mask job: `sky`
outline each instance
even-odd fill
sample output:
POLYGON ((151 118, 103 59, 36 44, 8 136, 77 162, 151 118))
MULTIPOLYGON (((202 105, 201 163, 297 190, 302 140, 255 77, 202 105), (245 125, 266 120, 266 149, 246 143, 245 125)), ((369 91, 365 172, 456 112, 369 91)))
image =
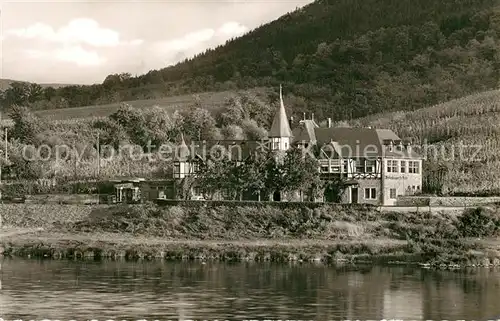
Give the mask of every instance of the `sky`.
POLYGON ((175 1, 171 0, 151 1, 42 1, 0 0, 0 42, 0 78, 44 83, 86 84, 101 83, 108 74, 128 72, 134 75, 144 74, 148 71, 165 67, 225 42, 297 8, 312 2, 312 0, 264 0, 175 1))

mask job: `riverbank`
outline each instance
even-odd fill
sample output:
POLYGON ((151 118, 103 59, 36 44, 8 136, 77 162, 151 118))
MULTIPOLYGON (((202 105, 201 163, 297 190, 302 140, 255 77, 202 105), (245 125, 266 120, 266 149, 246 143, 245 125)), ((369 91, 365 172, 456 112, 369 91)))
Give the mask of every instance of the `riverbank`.
POLYGON ((0 235, 1 252, 5 255, 49 258, 130 259, 168 259, 173 260, 188 259, 234 261, 262 261, 285 262, 292 261, 334 263, 342 262, 386 264, 390 263, 413 264, 425 264, 444 267, 500 265, 500 241, 496 238, 500 224, 498 208, 469 210, 462 216, 447 214, 379 212, 371 207, 352 208, 329 205, 310 208, 305 205, 284 210, 273 206, 246 206, 236 203, 232 206, 208 206, 182 207, 178 206, 158 207, 151 204, 131 206, 88 206, 12 204, 1 208, 4 226, 10 226, 10 230, 40 228, 44 230, 33 230, 20 234, 0 235))

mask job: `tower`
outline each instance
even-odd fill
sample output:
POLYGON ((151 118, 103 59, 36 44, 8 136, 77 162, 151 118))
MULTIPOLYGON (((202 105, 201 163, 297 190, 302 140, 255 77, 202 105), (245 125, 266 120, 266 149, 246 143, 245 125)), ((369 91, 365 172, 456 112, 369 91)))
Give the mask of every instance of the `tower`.
POLYGON ((181 179, 191 174, 190 161, 189 157, 190 155, 189 147, 186 144, 182 132, 181 134, 181 141, 179 145, 180 146, 176 146, 174 158, 174 178, 178 178, 181 179))
POLYGON ((271 150, 276 151, 285 151, 289 149, 292 137, 292 134, 284 106, 282 94, 282 87, 280 84, 280 105, 278 110, 274 117, 272 125, 268 135, 271 145, 271 150))

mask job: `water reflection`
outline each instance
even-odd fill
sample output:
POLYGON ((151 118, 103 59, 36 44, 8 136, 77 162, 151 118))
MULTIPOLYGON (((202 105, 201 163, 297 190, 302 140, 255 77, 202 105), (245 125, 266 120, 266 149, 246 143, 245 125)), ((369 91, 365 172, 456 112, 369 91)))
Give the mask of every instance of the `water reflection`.
POLYGON ((0 315, 5 319, 53 319, 68 320, 72 318, 85 319, 166 319, 170 318, 241 319, 245 318, 334 320, 343 319, 384 319, 396 318, 408 320, 437 319, 484 319, 500 314, 498 299, 500 292, 500 272, 493 270, 478 270, 471 272, 436 272, 405 267, 391 268, 374 267, 352 268, 336 268, 317 265, 283 265, 247 263, 235 264, 144 262, 138 263, 106 262, 43 261, 12 259, 4 259, 1 265, 0 315))

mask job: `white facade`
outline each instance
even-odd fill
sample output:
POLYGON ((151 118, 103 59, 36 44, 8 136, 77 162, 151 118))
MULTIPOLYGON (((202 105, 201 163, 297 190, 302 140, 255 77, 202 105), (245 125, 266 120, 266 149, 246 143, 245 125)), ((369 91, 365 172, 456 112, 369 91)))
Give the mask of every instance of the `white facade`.
POLYGON ((271 137, 269 140, 270 146, 273 151, 285 151, 289 149, 290 147, 290 141, 291 141, 290 137, 271 137))
POLYGON ((386 158, 384 161, 382 183, 382 187, 383 191, 382 196, 382 205, 396 205, 397 197, 400 196, 414 195, 422 192, 422 159, 402 159, 386 158))

